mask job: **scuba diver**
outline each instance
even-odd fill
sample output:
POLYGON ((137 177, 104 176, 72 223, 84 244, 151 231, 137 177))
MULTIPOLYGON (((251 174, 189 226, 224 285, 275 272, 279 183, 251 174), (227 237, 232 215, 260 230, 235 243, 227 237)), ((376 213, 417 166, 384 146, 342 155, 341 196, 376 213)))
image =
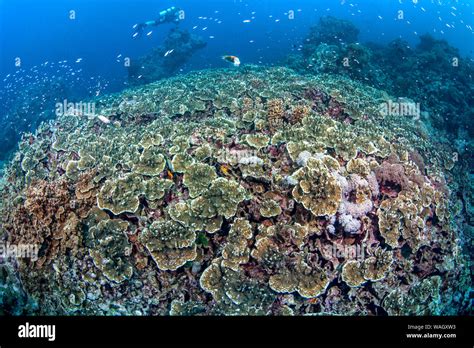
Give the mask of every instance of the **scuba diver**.
POLYGON ((174 6, 160 12, 159 16, 156 20, 148 21, 144 23, 136 24, 133 27, 136 31, 133 36, 134 38, 141 34, 144 29, 166 23, 178 23, 181 19, 181 9, 177 8, 174 6))

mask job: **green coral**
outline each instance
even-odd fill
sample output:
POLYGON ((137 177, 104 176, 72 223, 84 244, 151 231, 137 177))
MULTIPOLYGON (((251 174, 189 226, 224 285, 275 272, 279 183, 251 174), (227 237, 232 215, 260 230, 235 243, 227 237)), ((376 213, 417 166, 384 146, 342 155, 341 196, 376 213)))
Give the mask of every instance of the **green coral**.
POLYGON ((248 242, 253 236, 251 223, 244 219, 237 219, 232 226, 229 232, 228 241, 223 250, 222 255, 223 258, 222 265, 238 272, 239 265, 249 262, 250 252, 248 246, 248 242))
POLYGON ((168 191, 172 188, 174 184, 172 180, 157 178, 155 177, 151 179, 143 182, 143 192, 145 196, 148 200, 154 201, 162 199, 168 191))
POLYGON ((106 277, 112 281, 119 283, 131 278, 133 272, 133 268, 128 257, 131 252, 131 246, 128 241, 126 233, 129 228, 129 224, 125 221, 117 220, 103 220, 89 230, 92 237, 92 241, 93 245, 90 254, 96 267, 101 270, 106 277))
POLYGON ((171 218, 175 221, 179 222, 187 227, 191 228, 195 231, 201 231, 203 230, 209 233, 215 233, 220 230, 223 220, 220 216, 209 218, 203 218, 195 215, 191 208, 189 203, 183 202, 179 202, 168 208, 168 212, 171 218))
POLYGON ((203 194, 208 188, 211 182, 217 178, 217 175, 214 168, 206 164, 201 163, 197 163, 187 167, 189 168, 184 176, 183 182, 188 188, 191 199, 197 197, 203 194))
POLYGON ((260 209, 260 213, 265 217, 273 217, 277 216, 281 214, 282 210, 280 206, 276 201, 272 200, 266 200, 261 204, 260 209))
POLYGON ((161 134, 157 133, 148 133, 143 136, 143 137, 139 144, 145 149, 147 149, 153 146, 158 146, 162 144, 164 140, 163 136, 161 134))
POLYGON ((143 191, 142 184, 142 180, 138 175, 130 174, 123 178, 115 180, 107 180, 97 196, 97 201, 99 208, 109 210, 116 215, 127 212, 134 213, 138 210, 140 202, 139 201, 139 194, 143 191))
POLYGON ((203 218, 212 218, 218 216, 222 216, 228 219, 232 217, 236 214, 238 205, 246 199, 246 190, 237 182, 223 178, 218 178, 212 182, 212 183, 208 190, 201 196, 195 199, 191 203, 191 209, 196 216, 203 218))
POLYGON ((270 140, 268 136, 260 134, 250 134, 246 136, 245 135, 245 140, 250 146, 259 150, 265 147, 269 144, 270 140))
POLYGON ((430 198, 432 194, 432 188, 426 186, 421 190, 416 187, 413 182, 411 190, 401 192, 395 199, 387 199, 382 202, 377 212, 379 220, 379 230, 385 241, 389 245, 394 248, 399 248, 401 239, 405 240, 412 250, 416 251, 423 244, 427 242, 425 219, 427 219, 430 210, 428 209, 433 198, 433 203, 436 207, 442 207, 442 202, 435 204, 434 197, 430 198))
POLYGON ((166 165, 166 160, 162 153, 160 148, 156 146, 151 146, 144 149, 140 156, 139 161, 134 167, 134 171, 139 174, 153 176, 158 176, 165 169, 166 165))
POLYGON ((270 288, 279 293, 289 293, 297 291, 302 296, 306 298, 313 298, 323 294, 329 284, 330 280, 324 270, 320 268, 312 268, 301 261, 294 270, 287 268, 280 270, 277 274, 270 276, 269 283, 270 288))
POLYGON ((211 157, 213 153, 212 147, 208 144, 205 144, 195 149, 193 156, 199 161, 203 161, 211 157))
POLYGON ((140 234, 140 240, 146 247, 159 269, 166 271, 169 270, 176 270, 185 265, 188 261, 192 261, 197 257, 195 239, 196 241, 196 235, 194 231, 174 221, 170 221, 160 220, 153 223, 140 234))
POLYGON ((80 172, 79 167, 78 161, 71 160, 67 165, 66 168, 66 175, 69 179, 73 180, 77 180, 80 172))
MULTIPOLYGON (((302 203, 304 207, 312 212, 316 216, 334 215, 336 213, 342 198, 342 190, 336 178, 330 171, 331 168, 326 165, 324 160, 313 157, 309 158, 305 167, 300 169, 291 176, 298 181, 298 185, 293 189, 292 194, 296 201, 302 203)), ((326 157, 330 159, 327 155, 326 157)))
POLYGON ((183 173, 187 172, 187 171, 191 165, 193 165, 194 161, 193 157, 192 157, 186 153, 178 153, 173 157, 172 164, 172 168, 174 172, 183 173))
POLYGON ((247 277, 240 272, 228 268, 223 265, 220 258, 216 258, 206 270, 202 274, 200 278, 200 286, 207 292, 211 294, 217 303, 216 314, 221 315, 225 314, 230 315, 266 315, 273 301, 270 291, 266 286, 253 279, 247 277))
POLYGON ((464 215, 469 209, 469 192, 460 194, 459 171, 447 172, 445 166, 452 167, 452 149, 434 144, 417 122, 401 117, 386 117, 376 112, 379 105, 390 98, 384 93, 338 76, 301 76, 287 69, 246 66, 242 69, 200 71, 95 99, 98 113, 114 119, 112 125, 99 124, 96 118, 59 116, 54 124, 44 124, 35 135, 26 135, 6 170, 0 187, 1 235, 10 242, 40 240, 43 263, 20 260, 17 272, 24 284, 24 291, 38 300, 40 314, 119 315, 245 315, 330 314, 371 315, 379 313, 378 306, 394 315, 464 313, 469 304, 468 296, 470 260, 462 245, 470 230, 464 215), (356 259, 327 250, 335 246, 353 247, 363 242, 365 253, 356 259), (342 223, 350 212, 361 228, 350 234, 342 223), (385 168, 401 168, 399 179, 379 173, 385 168), (56 207, 47 203, 60 192, 66 203, 56 207), (37 188, 47 184, 51 191, 45 201, 37 188), (403 188, 389 180, 402 180, 403 188), (74 243, 63 245, 70 238, 74 243))
POLYGON ((350 260, 345 263, 342 269, 342 280, 352 287, 357 287, 368 281, 376 282, 384 279, 392 264, 393 260, 393 253, 387 250, 377 249, 374 253, 374 255, 369 257, 362 261, 350 260))

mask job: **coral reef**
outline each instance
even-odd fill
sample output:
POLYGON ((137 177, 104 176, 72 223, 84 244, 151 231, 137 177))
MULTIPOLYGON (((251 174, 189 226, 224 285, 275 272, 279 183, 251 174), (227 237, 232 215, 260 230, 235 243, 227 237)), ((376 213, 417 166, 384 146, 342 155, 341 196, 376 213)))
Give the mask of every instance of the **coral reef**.
MULTIPOLYGON (((304 207, 312 212, 316 216, 327 216, 334 215, 336 212, 341 200, 341 188, 338 183, 336 177, 331 174, 328 167, 325 163, 324 159, 319 159, 312 157, 308 159, 304 168, 300 169, 291 176, 298 181, 298 185, 293 190, 292 195, 296 201, 302 203, 304 207)), ((329 161, 334 159, 328 156, 329 161)))
POLYGON ((189 261, 193 261, 197 257, 195 244, 196 236, 194 231, 181 225, 180 223, 173 221, 163 221, 159 220, 154 222, 151 226, 143 231, 140 235, 140 240, 150 253, 153 259, 156 263, 159 269, 164 270, 175 270, 184 265, 189 261))
POLYGON ((355 43, 358 39, 359 31, 350 21, 345 20, 341 20, 331 16, 324 16, 326 17, 321 17, 317 26, 312 27, 310 31, 308 45, 318 45, 322 43, 333 44, 340 44, 341 42, 347 44, 355 43))
POLYGON ((178 70, 184 66, 195 53, 206 46, 206 43, 199 37, 186 30, 177 28, 173 28, 168 34, 162 46, 156 48, 149 54, 143 57, 137 59, 133 59, 128 70, 129 79, 129 83, 134 86, 148 83, 175 75, 178 70))
POLYGON ((427 34, 421 35, 419 44, 413 48, 405 41, 397 39, 384 46, 369 43, 365 44, 357 42, 359 31, 351 22, 331 17, 322 17, 319 23, 311 29, 303 44, 302 55, 292 56, 288 59, 289 66, 301 71, 317 74, 322 73, 340 74, 384 90, 397 97, 406 97, 416 101, 423 101, 423 121, 427 124, 433 124, 438 130, 446 132, 451 139, 462 140, 464 131, 468 133, 471 140, 474 133, 471 120, 474 112, 472 93, 465 92, 471 90, 474 66, 469 58, 463 58, 456 49, 443 40, 438 40, 427 34))
MULTIPOLYGON (((0 268, 0 299, 3 311, 12 314, 113 315, 299 315, 322 314, 346 315, 467 313, 469 305, 470 261, 463 251, 467 240, 459 223, 463 205, 452 186, 455 169, 447 169, 452 153, 428 137, 421 137, 415 119, 408 117, 393 117, 379 113, 379 104, 391 97, 381 91, 338 75, 303 76, 290 69, 246 66, 239 69, 205 70, 96 98, 97 112, 112 120, 106 124, 95 119, 65 114, 25 137, 6 171, 0 189, 1 239, 12 244, 34 244, 40 246, 37 260, 20 258, 0 268)), ((344 40, 352 42, 356 33, 352 30, 344 40)))
POLYGON ((131 252, 131 246, 128 242, 126 232, 129 227, 129 222, 117 220, 103 220, 89 230, 92 246, 90 253, 95 266, 102 271, 104 275, 110 280, 119 283, 124 281, 132 276, 133 268, 127 257, 131 252))
MULTIPOLYGON (((396 39, 385 45, 357 42, 358 31, 353 25, 344 20, 324 16, 317 25, 312 28, 303 43, 301 53, 290 56, 287 61, 287 65, 302 73, 314 75, 333 74, 344 76, 382 90, 394 97, 380 99, 380 110, 387 116, 413 117, 419 138, 437 138, 439 148, 447 154, 441 165, 450 170, 455 166, 459 169, 451 172, 449 182, 452 200, 460 213, 457 227, 464 235, 463 240, 472 240, 469 231, 473 231, 472 208, 473 204, 472 185, 472 170, 474 163, 472 153, 474 131, 472 119, 474 114, 473 84, 474 66, 469 56, 463 57, 459 51, 444 40, 436 39, 429 34, 420 35, 418 45, 412 45, 401 39, 396 39)), ((389 159, 374 171, 377 177, 382 183, 381 191, 394 197, 402 190, 407 190, 413 179, 405 170, 404 165, 389 159)), ((357 108, 349 107, 332 102, 331 115, 351 120, 357 119, 364 115, 353 115, 357 108)), ((419 155, 419 149, 413 147, 407 151, 409 159, 416 163, 421 173, 426 174, 423 156, 419 155)), ((420 217, 410 223, 401 221, 401 228, 405 230, 407 224, 413 224, 409 229, 416 237, 419 233, 415 229, 424 230, 428 218, 420 217)), ((383 232, 392 245, 396 245, 397 228, 386 227, 383 232)), ((311 91, 312 98, 324 101, 328 97, 319 90, 311 91)), ((390 213, 384 213, 384 209, 382 224, 387 224, 390 213)), ((355 221, 344 218, 355 229, 355 221)), ((384 202, 384 206, 393 206, 397 203, 384 202)), ((385 146, 384 152, 389 155, 391 150, 385 146)), ((401 214, 394 214, 391 219, 400 218, 401 214)), ((367 149, 372 153, 374 143, 367 149)), ((419 243, 412 240, 414 247, 419 243)))

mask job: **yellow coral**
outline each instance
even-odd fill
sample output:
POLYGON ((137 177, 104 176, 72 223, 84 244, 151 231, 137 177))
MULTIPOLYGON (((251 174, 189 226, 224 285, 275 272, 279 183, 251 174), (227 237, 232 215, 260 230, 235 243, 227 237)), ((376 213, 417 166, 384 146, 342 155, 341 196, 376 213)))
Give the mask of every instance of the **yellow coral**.
POLYGON ((274 132, 283 126, 284 122, 285 112, 284 101, 281 99, 270 99, 267 104, 267 118, 270 130, 274 132))
POLYGON ((173 221, 165 221, 161 220, 155 222, 142 232, 140 236, 140 240, 146 247, 160 270, 176 270, 188 262, 194 260, 197 256, 195 240, 196 236, 194 231, 185 227, 178 223, 173 221))
POLYGON ((249 257, 250 252, 248 246, 248 241, 253 237, 251 224, 247 220, 243 219, 237 219, 232 226, 229 235, 228 242, 225 246, 222 253, 223 260, 222 265, 230 268, 237 271, 240 264, 248 263, 249 257))
POLYGON ((330 173, 328 167, 324 164, 323 160, 312 157, 307 162, 306 167, 300 169, 291 176, 298 181, 298 185, 293 189, 292 194, 296 201, 302 203, 304 207, 312 212, 316 216, 335 215, 342 199, 342 190, 340 185, 334 175, 330 173))

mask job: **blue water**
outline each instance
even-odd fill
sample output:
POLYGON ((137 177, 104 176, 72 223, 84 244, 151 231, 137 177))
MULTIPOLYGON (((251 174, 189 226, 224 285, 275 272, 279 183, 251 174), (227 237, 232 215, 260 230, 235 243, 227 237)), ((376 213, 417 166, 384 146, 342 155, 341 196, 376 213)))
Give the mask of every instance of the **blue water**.
POLYGON ((82 68, 89 74, 99 74, 112 78, 118 78, 125 73, 124 68, 115 59, 118 54, 133 57, 143 55, 152 47, 160 44, 171 24, 153 29, 153 36, 133 41, 131 27, 136 23, 154 18, 159 11, 173 5, 186 10, 186 20, 180 25, 189 29, 199 26, 194 30, 208 40, 208 47, 193 59, 192 68, 214 67, 224 65, 219 56, 226 53, 238 54, 247 62, 275 63, 302 41, 310 26, 315 24, 320 16, 329 14, 341 18, 352 20, 361 30, 360 41, 386 42, 399 37, 413 43, 417 42, 417 35, 428 32, 437 38, 444 38, 466 55, 473 55, 474 34, 466 25, 474 26, 474 2, 469 0, 463 1, 443 1, 419 0, 417 5, 411 0, 403 0, 401 5, 398 0, 333 0, 270 0, 248 1, 226 0, 188 0, 166 1, 142 0, 68 0, 0 0, 0 76, 15 72, 14 59, 21 56, 25 69, 46 61, 83 58, 82 68), (405 12, 405 21, 395 21, 399 9, 405 12), (285 13, 290 10, 296 11, 294 20, 289 20, 285 13), (69 10, 76 10, 76 20, 69 20, 69 10), (253 18, 252 22, 245 24, 243 20, 253 18), (222 20, 220 25, 214 19, 222 20))
MULTIPOLYGON (((68 91, 52 91, 56 99, 88 97, 127 88, 127 69, 124 65, 124 58, 134 59, 147 54, 155 47, 159 47, 174 24, 166 24, 151 29, 150 35, 134 39, 132 25, 156 18, 159 11, 174 5, 185 10, 185 20, 178 24, 180 28, 187 29, 207 42, 207 46, 192 56, 179 72, 228 66, 221 58, 225 54, 238 55, 244 64, 279 65, 290 53, 298 53, 310 27, 316 24, 321 16, 329 15, 352 21, 360 30, 359 41, 385 44, 399 37, 415 46, 420 35, 427 33, 438 39, 444 39, 459 50, 462 56, 474 57, 474 0, 261 0, 187 0, 165 1, 141 0, 0 0, 0 124, 10 121, 6 115, 16 97, 24 98, 23 92, 35 84, 41 84, 44 79, 65 77, 68 91), (294 11, 294 18, 289 19, 290 11, 294 11), (402 10, 404 19, 397 18, 402 10), (75 11, 75 18, 71 19, 71 11, 75 11)), ((25 112, 33 119, 15 128, 14 132, 29 131, 35 128, 39 122, 34 120, 35 109, 29 109, 25 112)), ((44 101, 43 109, 50 105, 44 101)), ((44 87, 51 92, 51 86, 44 87)))

